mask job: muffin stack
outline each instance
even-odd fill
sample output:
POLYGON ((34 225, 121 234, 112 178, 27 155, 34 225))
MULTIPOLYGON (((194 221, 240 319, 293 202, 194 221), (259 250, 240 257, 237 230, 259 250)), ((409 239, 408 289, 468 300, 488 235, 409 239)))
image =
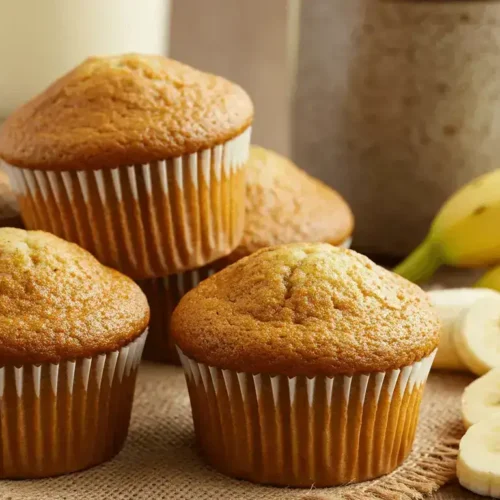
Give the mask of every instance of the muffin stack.
POLYGON ((43 229, 76 243, 90 251, 102 262, 136 279, 148 297, 152 310, 152 320, 145 356, 152 359, 179 361, 168 336, 171 313, 182 296, 213 272, 258 249, 273 244, 303 241, 322 241, 341 245, 352 233, 353 219, 348 206, 336 192, 306 174, 284 158, 260 148, 252 148, 247 184, 245 178, 249 150, 253 108, 250 98, 240 87, 220 77, 203 73, 175 61, 158 56, 125 55, 116 57, 88 59, 10 116, 0 131, 0 156, 16 193, 25 224, 30 229, 43 229))
POLYGON ((82 246, 95 255, 45 232, 0 228, 0 421, 0 477, 40 477, 79 470, 108 460, 121 449, 127 433, 136 374, 150 318, 149 302, 153 310, 148 355, 157 359, 174 359, 170 328, 185 370, 197 438, 209 462, 226 474, 258 482, 290 486, 333 485, 365 480, 390 472, 406 457, 412 446, 422 393, 438 342, 439 324, 423 291, 354 252, 337 247, 348 244, 354 223, 350 209, 339 195, 280 156, 249 144, 254 109, 248 95, 237 85, 159 56, 126 56, 89 59, 9 117, 0 131, 0 154, 28 229, 42 229, 82 246), (127 275, 101 265, 95 258, 127 275))

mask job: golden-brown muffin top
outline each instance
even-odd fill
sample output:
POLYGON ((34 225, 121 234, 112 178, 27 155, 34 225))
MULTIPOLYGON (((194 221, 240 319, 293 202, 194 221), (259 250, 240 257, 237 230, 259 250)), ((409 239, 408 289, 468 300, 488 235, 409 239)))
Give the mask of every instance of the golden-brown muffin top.
POLYGON ((54 362, 92 356, 116 350, 141 334, 149 323, 149 308, 145 297, 138 286, 130 279, 113 270, 102 265, 89 253, 78 246, 41 231, 28 231, 4 227, 0 231, 0 365, 30 363, 54 362))
POLYGON ((199 362, 225 369, 256 373, 315 376, 384 371, 409 365, 432 353, 438 344, 440 324, 425 293, 419 287, 380 267, 358 253, 326 244, 303 243, 286 245, 263 249, 235 263, 206 280, 183 297, 173 315, 171 330, 175 341, 185 354, 199 362))
POLYGON ((253 119, 253 105, 248 95, 239 86, 220 77, 201 72, 181 63, 156 55, 127 54, 122 56, 90 58, 50 86, 47 90, 11 114, 0 130, 0 158, 13 165, 26 168, 56 170, 97 169, 152 162, 202 150, 230 140, 249 127, 253 119))
POLYGON ((0 227, 5 227, 6 225, 13 224, 17 227, 22 225, 22 223, 15 195, 11 189, 8 177, 6 173, 0 170, 0 227))
POLYGON ((232 263, 258 250, 270 246, 298 242, 325 242, 337 245, 343 242, 352 234, 354 222, 352 213, 348 205, 338 193, 317 179, 307 174, 288 159, 272 151, 256 146, 252 146, 247 167, 247 203, 245 229, 242 241, 233 253, 226 258, 232 263))

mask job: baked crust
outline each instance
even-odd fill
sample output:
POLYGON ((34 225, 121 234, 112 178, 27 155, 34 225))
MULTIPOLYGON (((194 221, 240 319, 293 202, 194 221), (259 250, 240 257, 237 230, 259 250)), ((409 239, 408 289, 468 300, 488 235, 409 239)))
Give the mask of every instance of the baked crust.
POLYGON ((100 264, 92 255, 78 246, 41 231, 28 231, 3 227, 0 231, 0 364, 50 363, 92 356, 116 350, 133 340, 145 330, 149 321, 149 308, 146 298, 138 286, 130 278, 100 264))
POLYGON ((172 317, 171 334, 180 348, 187 356, 205 364, 235 371, 308 376, 381 372, 413 364, 432 353, 438 344, 440 327, 438 319, 425 293, 419 287, 380 267, 356 252, 324 244, 303 243, 279 246, 261 250, 239 261, 204 281, 182 298, 172 317))
POLYGON ((250 155, 246 170, 247 184, 247 201, 245 231, 241 242, 234 252, 223 260, 232 263, 262 248, 295 242, 326 242, 335 245, 341 244, 352 234, 354 226, 354 217, 347 203, 337 192, 319 180, 309 175, 288 159, 272 151, 256 146, 251 146, 250 155))
POLYGON ((153 162, 196 152, 225 142, 237 136, 252 124, 254 106, 245 91, 235 84, 217 76, 201 72, 179 62, 156 55, 129 54, 121 56, 88 59, 53 84, 45 91, 10 115, 0 130, 0 158, 17 167, 44 170, 93 170, 153 162))

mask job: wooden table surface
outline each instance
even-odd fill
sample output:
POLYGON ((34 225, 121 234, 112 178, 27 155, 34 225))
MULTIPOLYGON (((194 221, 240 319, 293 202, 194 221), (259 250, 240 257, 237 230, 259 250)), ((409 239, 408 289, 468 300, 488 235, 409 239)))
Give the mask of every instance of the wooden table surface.
POLYGON ((462 488, 458 484, 454 483, 444 487, 431 497, 429 497, 433 500, 484 500, 485 497, 479 496, 469 492, 462 488))

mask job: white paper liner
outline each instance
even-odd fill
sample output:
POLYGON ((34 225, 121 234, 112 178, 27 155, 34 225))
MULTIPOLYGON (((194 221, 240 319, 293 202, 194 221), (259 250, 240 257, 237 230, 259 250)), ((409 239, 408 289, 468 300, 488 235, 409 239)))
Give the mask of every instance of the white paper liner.
POLYGON ((224 144, 192 154, 147 164, 91 171, 48 171, 24 169, 3 163, 13 189, 17 196, 27 228, 45 230, 78 244, 94 253, 99 260, 137 279, 163 276, 202 266, 230 252, 240 241, 243 234, 245 202, 245 178, 240 173, 248 160, 251 132, 250 127, 240 135, 224 144))
POLYGON ((147 335, 147 330, 142 335, 119 350, 93 357, 52 364, 9 366, 0 366, 0 478, 23 478, 51 476, 83 469, 109 459, 121 449, 127 433, 134 392, 136 372, 139 365, 147 335))
POLYGON ((390 472, 402 462, 411 449, 416 428, 421 395, 436 352, 411 366, 386 372, 348 376, 324 377, 292 377, 229 371, 199 363, 187 357, 178 349, 189 389, 196 433, 202 449, 212 464, 221 471, 233 476, 263 483, 294 486, 330 486, 368 479, 390 472))

